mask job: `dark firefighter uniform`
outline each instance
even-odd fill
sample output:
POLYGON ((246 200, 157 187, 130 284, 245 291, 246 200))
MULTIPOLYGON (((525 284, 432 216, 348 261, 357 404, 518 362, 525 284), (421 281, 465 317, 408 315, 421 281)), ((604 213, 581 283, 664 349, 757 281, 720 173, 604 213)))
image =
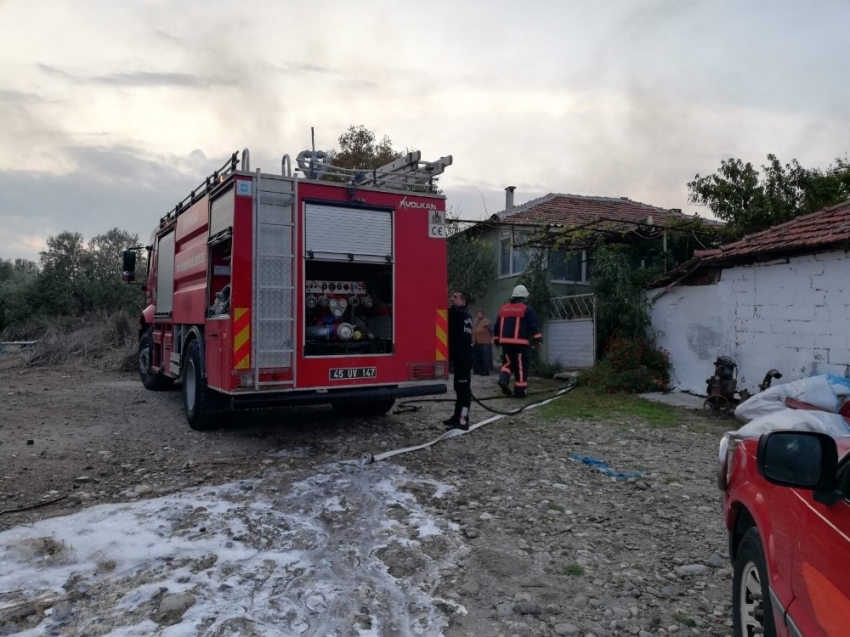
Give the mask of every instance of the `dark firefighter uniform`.
POLYGON ((513 395, 518 398, 525 398, 528 384, 530 345, 542 342, 537 316, 531 306, 527 305, 528 292, 524 286, 515 286, 511 300, 501 307, 494 329, 493 342, 502 347, 502 359, 503 363, 499 376, 498 384, 507 396, 511 393, 509 385, 512 374, 515 379, 513 395))
POLYGON ((465 305, 453 305, 449 307, 448 318, 449 358, 453 366, 454 380, 453 387, 457 395, 453 416, 443 423, 449 427, 468 428, 468 415, 472 400, 471 383, 471 374, 473 359, 472 330, 472 319, 465 305))

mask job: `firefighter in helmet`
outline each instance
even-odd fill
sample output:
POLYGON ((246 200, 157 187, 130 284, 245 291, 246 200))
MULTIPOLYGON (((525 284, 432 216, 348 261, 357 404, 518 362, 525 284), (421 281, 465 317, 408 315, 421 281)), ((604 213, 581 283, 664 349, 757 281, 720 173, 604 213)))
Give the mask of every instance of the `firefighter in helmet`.
POLYGON ((528 384, 530 345, 542 345, 542 336, 535 311, 528 303, 528 289, 522 285, 517 285, 513 290, 511 298, 500 308, 494 329, 493 342, 502 348, 502 367, 499 375, 498 384, 504 394, 511 395, 510 381, 512 374, 515 379, 513 395, 518 398, 525 398, 528 384))

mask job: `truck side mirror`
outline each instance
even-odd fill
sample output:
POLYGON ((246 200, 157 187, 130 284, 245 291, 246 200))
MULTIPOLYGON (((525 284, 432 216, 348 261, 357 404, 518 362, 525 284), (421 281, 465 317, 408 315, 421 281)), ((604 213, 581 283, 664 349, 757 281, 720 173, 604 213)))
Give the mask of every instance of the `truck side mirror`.
POLYGON ((127 282, 131 282, 135 281, 136 254, 134 250, 125 250, 123 253, 122 279, 127 282))

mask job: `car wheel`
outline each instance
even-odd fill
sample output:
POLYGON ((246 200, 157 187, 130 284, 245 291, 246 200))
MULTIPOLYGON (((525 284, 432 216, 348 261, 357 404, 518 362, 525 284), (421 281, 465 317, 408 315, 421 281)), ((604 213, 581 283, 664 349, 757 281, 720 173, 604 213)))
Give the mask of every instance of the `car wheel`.
POLYGON ((152 369, 153 359, 153 348, 154 344, 151 330, 149 328, 140 338, 137 358, 140 377, 145 388, 152 391, 159 391, 169 389, 173 383, 173 378, 166 377, 152 369))
POLYGON ((192 340, 186 347, 186 354, 182 380, 185 412, 187 420, 192 429, 201 431, 213 429, 223 424, 225 414, 223 413, 220 394, 208 388, 206 380, 203 375, 199 344, 197 340, 192 340))
POLYGON ((758 635, 765 637, 777 637, 772 606, 769 591, 769 583, 763 546, 757 527, 751 527, 744 535, 739 545, 734 566, 733 589, 733 627, 735 637, 754 637, 758 635))

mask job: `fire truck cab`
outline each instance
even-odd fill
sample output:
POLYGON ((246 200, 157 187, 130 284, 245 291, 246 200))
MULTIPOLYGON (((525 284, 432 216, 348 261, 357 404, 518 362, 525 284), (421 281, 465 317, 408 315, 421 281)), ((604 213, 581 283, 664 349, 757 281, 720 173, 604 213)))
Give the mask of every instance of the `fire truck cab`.
MULTIPOLYGON (((436 191, 433 178, 452 163, 450 155, 433 162, 423 162, 416 151, 378 169, 352 170, 331 165, 326 154, 308 150, 297 155, 295 175, 288 155, 283 156, 279 175, 250 170, 250 154, 245 148, 160 219, 150 242, 144 286, 146 306, 139 317, 138 368, 144 387, 156 391, 181 382, 187 420, 192 428, 202 430, 221 425, 227 413, 242 409, 328 403, 341 413, 363 415, 385 414, 399 398, 445 393, 448 371, 446 290, 445 198, 436 191)), ((125 252, 125 280, 135 279, 135 252, 125 252)))

